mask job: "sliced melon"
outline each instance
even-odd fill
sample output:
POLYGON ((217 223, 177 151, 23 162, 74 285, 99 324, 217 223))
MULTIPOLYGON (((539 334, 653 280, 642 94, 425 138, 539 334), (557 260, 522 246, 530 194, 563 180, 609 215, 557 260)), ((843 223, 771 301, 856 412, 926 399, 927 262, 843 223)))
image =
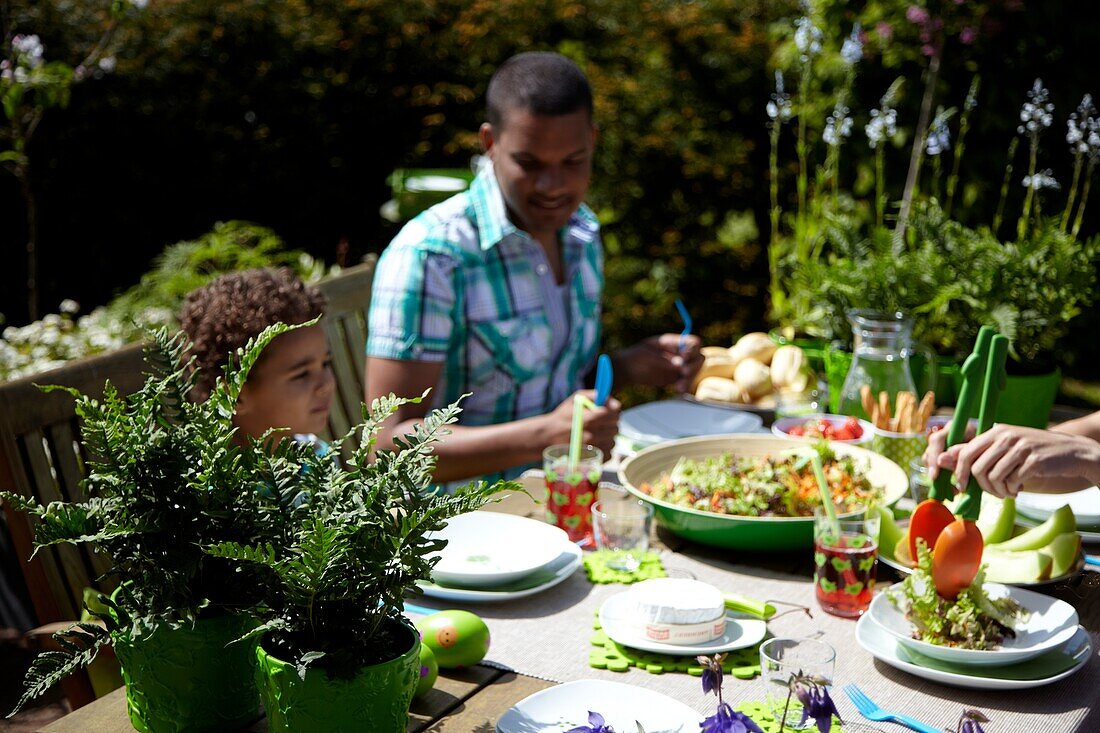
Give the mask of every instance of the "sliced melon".
POLYGON ((996 551, 988 546, 983 555, 983 562, 986 566, 985 580, 1001 583, 1029 583, 1050 578, 1053 561, 1051 556, 1038 550, 1016 551, 996 551))
POLYGON ((1081 538, 1076 532, 1068 533, 1057 535, 1054 540, 1041 550, 1053 559, 1050 577, 1058 577, 1064 575, 1075 565, 1081 546, 1081 538))

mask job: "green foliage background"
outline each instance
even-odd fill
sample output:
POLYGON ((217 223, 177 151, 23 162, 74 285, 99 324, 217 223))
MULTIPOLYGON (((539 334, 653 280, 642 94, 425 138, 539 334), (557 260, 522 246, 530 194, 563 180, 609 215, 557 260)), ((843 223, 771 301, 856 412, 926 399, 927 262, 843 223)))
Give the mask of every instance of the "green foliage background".
MULTIPOLYGON (((767 231, 767 136, 764 106, 771 91, 771 71, 784 52, 776 40, 788 32, 798 3, 755 0, 292 0, 154 0, 124 37, 118 72, 75 89, 71 107, 46 118, 35 145, 47 311, 63 297, 74 297, 87 309, 138 279, 165 243, 196 237, 215 221, 241 217, 271 227, 290 244, 329 260, 380 251, 396 231, 376 214, 388 194, 384 178, 398 165, 465 165, 475 150, 485 85, 497 63, 520 50, 557 49, 580 62, 594 83, 601 136, 591 201, 604 223, 608 253, 607 333, 618 344, 657 329, 679 328, 672 301, 684 296, 706 341, 720 342, 765 322, 766 261, 758 232, 767 231)), ((941 91, 944 104, 959 103, 976 68, 989 73, 963 167, 964 224, 988 221, 1019 104, 1035 76, 1047 78, 1059 113, 1043 145, 1058 179, 1067 180, 1063 119, 1094 81, 1085 58, 1098 31, 1074 19, 1082 4, 989 2, 989 25, 976 46, 948 45, 941 91)), ((856 18, 886 19, 897 29, 897 43, 863 61, 853 98, 858 138, 868 110, 897 75, 906 75, 910 87, 899 105, 899 124, 912 125, 919 100, 920 59, 900 1, 824 4, 828 40, 837 45, 856 18)), ((82 41, 95 36, 92 4, 75 0, 12 0, 17 27, 41 34, 48 57, 73 59, 82 41)), ((19 322, 21 233, 15 223, 0 230, 6 259, 0 309, 19 322)), ((10 180, 0 181, 0 218, 18 223, 20 203, 10 180)), ((846 180, 861 180, 869 154, 846 152, 846 180)), ((892 150, 888 170, 898 191, 908 150, 892 150)), ((1098 346, 1080 337, 1067 354, 1083 365, 1098 346)), ((793 192, 790 168, 782 170, 784 197, 793 192)), ((1077 331, 1086 334, 1091 316, 1084 316, 1077 331)))

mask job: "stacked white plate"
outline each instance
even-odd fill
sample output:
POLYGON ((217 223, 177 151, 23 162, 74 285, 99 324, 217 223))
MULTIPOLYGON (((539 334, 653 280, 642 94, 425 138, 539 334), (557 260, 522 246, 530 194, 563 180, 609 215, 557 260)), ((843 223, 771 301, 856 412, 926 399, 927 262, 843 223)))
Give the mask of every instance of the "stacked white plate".
POLYGON ((1021 689, 1046 685, 1071 675, 1083 666, 1091 655, 1091 642, 1088 634, 1079 624, 1077 611, 1063 601, 1025 589, 986 582, 984 589, 991 599, 1011 597, 1030 613, 1029 618, 1018 627, 1014 638, 1006 638, 999 648, 992 650, 969 650, 933 644, 913 638, 914 625, 890 601, 885 592, 878 594, 856 627, 857 640, 861 646, 882 662, 920 677, 953 686, 978 689, 1021 689))
POLYGON ((439 558, 433 569, 432 581, 418 584, 426 595, 450 600, 471 601, 501 601, 532 595, 558 584, 573 574, 581 564, 581 552, 563 530, 540 521, 491 511, 477 511, 450 519, 443 530, 432 534, 432 538, 445 540, 447 544, 438 554, 439 558))
POLYGON ((763 418, 751 412, 733 410, 681 399, 674 399, 643 404, 626 410, 621 414, 619 422, 619 435, 616 443, 618 451, 630 456, 638 450, 660 443, 686 437, 762 432, 763 418))
POLYGON ((1080 491, 1061 494, 1055 494, 1024 492, 1019 493, 1016 498, 1016 510, 1021 519, 1033 521, 1029 523, 1041 523, 1062 506, 1068 504, 1074 513, 1078 529, 1084 539, 1086 534, 1095 534, 1100 532, 1100 488, 1094 486, 1080 491))

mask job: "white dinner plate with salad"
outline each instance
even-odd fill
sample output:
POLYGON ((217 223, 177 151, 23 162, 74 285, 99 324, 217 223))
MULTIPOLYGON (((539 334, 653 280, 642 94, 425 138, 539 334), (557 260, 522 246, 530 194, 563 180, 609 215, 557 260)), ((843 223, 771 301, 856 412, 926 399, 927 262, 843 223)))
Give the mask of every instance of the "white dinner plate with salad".
POLYGON ((1077 627, 1075 634, 1065 646, 1018 664, 1001 667, 968 667, 912 655, 866 614, 856 623, 856 638, 861 647, 883 663, 921 678, 954 687, 985 690, 1013 690, 1034 688, 1054 683, 1075 673, 1089 661, 1092 655, 1092 644, 1088 633, 1081 627, 1077 627))
POLYGON ((1016 508, 1019 513, 1039 522, 1044 521, 1064 505, 1068 504, 1072 510, 1079 528, 1100 529, 1100 488, 1094 486, 1080 491, 1061 494, 1053 494, 1026 492, 1020 492, 1016 497, 1016 508))
POLYGON ((637 629, 636 625, 629 620, 634 604, 628 591, 608 598, 599 609, 599 621, 604 632, 612 641, 631 648, 649 652, 679 656, 711 655, 753 646, 762 640, 767 634, 767 623, 763 620, 728 611, 726 615, 726 629, 722 636, 711 641, 697 644, 670 644, 658 642, 648 638, 637 629))
POLYGON ((647 733, 697 733, 704 716, 686 705, 662 694, 639 687, 616 682, 590 679, 575 681, 553 686, 529 696, 508 709, 496 723, 496 733, 558 733, 589 724, 589 712, 594 711, 603 716, 605 724, 617 731, 635 731, 639 722, 647 733))
POLYGON ((680 399, 672 399, 643 404, 623 411, 619 420, 619 433, 637 445, 648 446, 667 441, 688 437, 758 432, 762 427, 763 422, 760 416, 745 411, 733 411, 713 406, 680 399))
POLYGON ((417 585, 425 596, 461 602, 498 602, 514 600, 540 593, 565 581, 582 565, 582 552, 576 544, 566 541, 559 549, 560 555, 549 564, 518 580, 505 584, 495 586, 491 589, 479 589, 456 586, 450 586, 428 581, 418 581, 417 585))
POLYGON ((982 587, 987 597, 993 601, 1010 596, 1029 614, 1016 624, 1014 637, 1006 635, 1003 641, 997 648, 988 650, 953 647, 916 639, 912 635, 916 628, 891 601, 890 596, 893 592, 902 593, 902 584, 895 585, 874 597, 867 615, 872 622, 907 648, 932 659, 974 666, 990 666, 1015 664, 1064 646, 1076 633, 1079 621, 1077 611, 1066 602, 1035 592, 994 583, 985 583, 982 587))
POLYGON ((549 564, 561 555, 563 546, 568 542, 568 536, 562 529, 543 522, 523 517, 491 511, 476 511, 450 518, 442 530, 430 533, 429 538, 446 540, 447 544, 439 553, 439 560, 432 570, 433 582, 454 586, 461 586, 479 589, 488 589, 518 580, 549 564))

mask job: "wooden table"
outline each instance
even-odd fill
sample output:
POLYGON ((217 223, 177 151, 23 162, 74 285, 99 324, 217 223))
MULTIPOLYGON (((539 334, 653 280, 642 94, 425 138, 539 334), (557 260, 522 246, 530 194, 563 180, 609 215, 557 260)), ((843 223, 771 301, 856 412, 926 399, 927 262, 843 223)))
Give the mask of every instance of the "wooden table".
MULTIPOLYGON (((494 733, 496 719, 508 708, 533 693, 551 687, 555 683, 479 665, 465 670, 442 670, 434 689, 411 705, 408 731, 439 733, 494 733)), ((127 717, 124 689, 119 689, 42 729, 42 733, 131 733, 133 729, 127 717)), ((1086 629, 1093 632, 1100 630, 1100 573, 1085 572, 1072 582, 1055 587, 1047 592, 1072 604, 1077 610, 1086 629)), ((812 577, 812 562, 808 552, 790 554, 772 553, 740 557, 740 561, 778 571, 812 577)), ((724 551, 692 544, 658 528, 653 539, 656 547, 690 555, 697 558, 728 559, 724 551)), ((489 509, 524 516, 541 517, 541 509, 526 495, 519 494, 510 496, 489 509)), ((1100 710, 1080 727, 1081 731, 1100 730, 1100 710)), ((262 719, 246 729, 249 733, 262 733, 267 730, 266 721, 262 719)), ((528 483, 532 494, 537 496, 542 489, 541 480, 528 483)), ((882 566, 882 572, 893 572, 882 566)))

